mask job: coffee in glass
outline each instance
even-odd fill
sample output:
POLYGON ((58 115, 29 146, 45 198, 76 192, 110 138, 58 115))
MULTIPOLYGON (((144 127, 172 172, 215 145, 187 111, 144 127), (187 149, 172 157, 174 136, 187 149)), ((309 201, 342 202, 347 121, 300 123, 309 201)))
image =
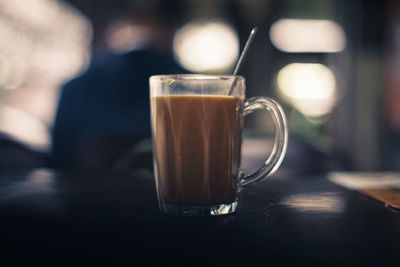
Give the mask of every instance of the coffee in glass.
POLYGON ((285 117, 279 105, 274 100, 263 98, 258 98, 245 101, 245 85, 244 78, 239 76, 193 75, 176 75, 154 76, 150 78, 151 115, 155 176, 159 206, 164 212, 186 215, 216 215, 234 212, 237 206, 237 196, 239 188, 259 180, 275 171, 279 166, 285 154, 287 141, 287 131, 285 117), (243 116, 257 109, 269 110, 273 115, 277 128, 275 147, 268 161, 257 171, 250 175, 243 175, 240 171, 240 162, 243 116))

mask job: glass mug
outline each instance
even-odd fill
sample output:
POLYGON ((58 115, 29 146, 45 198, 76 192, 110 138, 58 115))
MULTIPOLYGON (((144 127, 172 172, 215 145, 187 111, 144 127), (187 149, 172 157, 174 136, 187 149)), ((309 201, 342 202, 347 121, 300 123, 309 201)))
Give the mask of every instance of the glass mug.
POLYGON ((159 208, 166 213, 185 215, 221 215, 235 212, 238 202, 238 193, 241 188, 253 184, 274 173, 279 167, 286 152, 288 134, 285 115, 279 104, 271 99, 260 97, 245 100, 245 79, 240 76, 228 75, 224 76, 216 75, 179 74, 175 75, 159 75, 150 77, 150 92, 152 133, 155 179, 159 208), (272 115, 276 128, 275 143, 271 154, 265 163, 252 174, 245 175, 239 170, 240 165, 243 117, 257 110, 268 110, 272 115))

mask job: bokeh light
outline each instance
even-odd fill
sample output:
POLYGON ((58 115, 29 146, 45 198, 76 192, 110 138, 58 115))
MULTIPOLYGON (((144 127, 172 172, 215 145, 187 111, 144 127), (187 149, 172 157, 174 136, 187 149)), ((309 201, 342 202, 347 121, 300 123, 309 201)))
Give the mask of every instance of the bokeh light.
POLYGON ((2 40, 0 44, 0 89, 19 89, 27 80, 32 78, 32 73, 46 73, 55 83, 60 84, 71 78, 86 67, 89 62, 90 46, 92 34, 91 26, 87 19, 76 10, 62 1, 37 0, 33 1, 16 0, 0 1, 0 35, 2 40))
POLYGON ((30 114, 19 109, 4 105, 0 105, 0 132, 12 136, 16 140, 20 141, 32 147, 41 149, 45 148, 48 144, 49 137, 49 133, 45 124, 41 121, 30 114))
POLYGON ((50 144, 48 128, 54 116, 59 86, 82 71, 88 66, 90 59, 92 35, 91 23, 77 10, 64 1, 37 0, 33 1, 17 0, 0 1, 0 95, 0 132, 8 135, 17 140, 29 145, 44 147, 50 144))
POLYGON ((283 199, 279 204, 283 205, 301 212, 318 212, 337 213, 344 212, 345 204, 343 200, 340 195, 333 193, 327 192, 325 193, 318 193, 303 195, 302 194, 296 195, 292 195, 283 199))
POLYGON ((319 52, 330 53, 343 51, 346 45, 346 37, 342 27, 338 24, 329 20, 295 19, 280 19, 271 26, 270 33, 270 39, 274 46, 278 49, 285 52, 319 52))
POLYGON ((116 54, 121 54, 142 47, 151 42, 151 35, 145 25, 135 24, 126 19, 121 19, 111 23, 106 29, 105 34, 105 41, 110 51, 116 54))
POLYGON ((238 57, 239 51, 239 40, 236 31, 228 24, 219 20, 212 21, 197 21, 186 24, 176 32, 174 39, 174 52, 177 59, 186 69, 196 72, 223 72, 228 70, 233 67, 238 57))
POLYGON ((279 71, 277 78, 277 83, 279 91, 284 98, 285 99, 306 116, 315 117, 322 116, 328 114, 335 104, 337 95, 336 84, 336 80, 333 72, 326 65, 311 63, 293 63, 286 66, 279 71))

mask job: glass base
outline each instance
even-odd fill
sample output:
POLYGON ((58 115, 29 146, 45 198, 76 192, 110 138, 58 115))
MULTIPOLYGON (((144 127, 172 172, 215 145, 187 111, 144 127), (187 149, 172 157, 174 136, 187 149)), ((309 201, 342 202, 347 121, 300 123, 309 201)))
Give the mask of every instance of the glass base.
POLYGON ((203 205, 189 205, 169 204, 165 203, 160 205, 160 209, 164 212, 170 214, 180 215, 185 216, 199 216, 220 215, 229 214, 235 212, 237 207, 237 201, 227 204, 203 205))

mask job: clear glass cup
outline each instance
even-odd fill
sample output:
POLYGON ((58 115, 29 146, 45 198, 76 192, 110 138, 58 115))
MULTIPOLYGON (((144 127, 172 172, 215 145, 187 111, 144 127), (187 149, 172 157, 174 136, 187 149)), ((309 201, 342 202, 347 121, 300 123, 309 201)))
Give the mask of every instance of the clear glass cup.
POLYGON ((159 207, 163 212, 184 215, 218 215, 231 213, 236 210, 238 203, 238 193, 241 188, 253 184, 274 173, 279 167, 286 152, 288 133, 284 112, 277 102, 268 98, 260 97, 245 99, 245 80, 242 76, 227 75, 223 76, 215 75, 179 74, 151 76, 150 82, 151 116, 155 178, 159 207), (276 127, 275 143, 272 151, 266 162, 256 172, 245 175, 240 170, 241 144, 242 139, 243 117, 257 110, 270 111, 276 127))

